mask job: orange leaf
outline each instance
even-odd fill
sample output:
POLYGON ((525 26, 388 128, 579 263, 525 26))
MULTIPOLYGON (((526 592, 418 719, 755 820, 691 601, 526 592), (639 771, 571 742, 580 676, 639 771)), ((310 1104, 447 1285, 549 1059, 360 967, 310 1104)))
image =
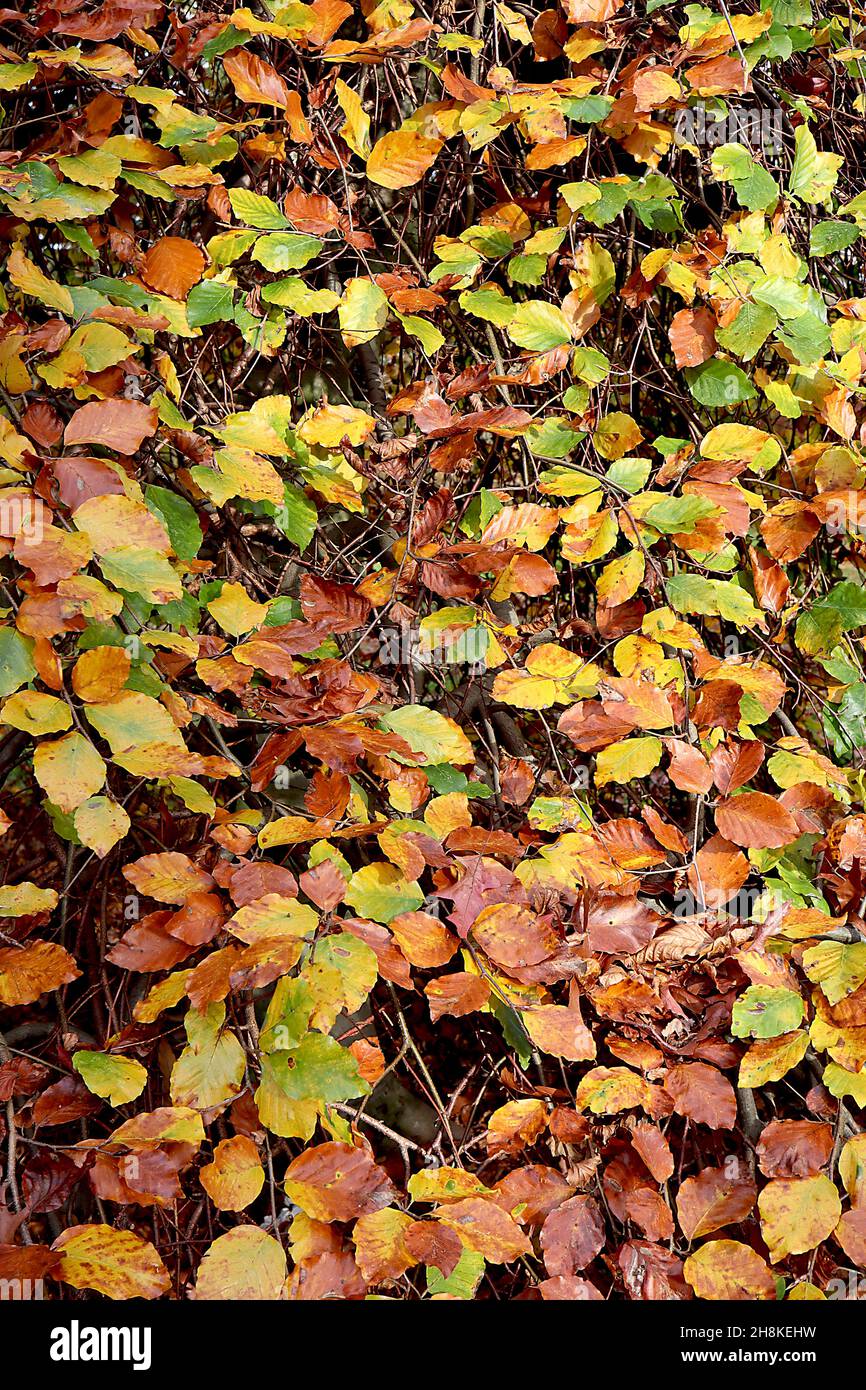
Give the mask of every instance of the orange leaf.
POLYGON ((443 140, 426 136, 410 129, 389 132, 380 138, 373 147, 367 162, 367 176, 371 182, 386 188, 397 189, 408 187, 417 183, 433 164, 444 144, 443 140))
POLYGON ((756 849, 784 847, 799 838, 800 830, 793 816, 773 798, 763 793, 747 792, 718 804, 715 809, 715 820, 719 832, 729 840, 743 847, 756 849))
POLYGON ((42 994, 55 989, 80 977, 81 973, 71 956, 61 945, 41 940, 34 940, 22 947, 5 947, 0 950, 0 1003, 5 1007, 14 1007, 33 1002, 42 994))
POLYGON ((223 65, 241 101, 280 108, 284 108, 288 105, 289 90, 285 82, 269 63, 244 49, 239 48, 224 54, 223 65))
POLYGON ((676 364, 678 368, 699 366, 712 357, 715 350, 715 333, 716 321, 712 311, 705 307, 694 310, 688 308, 680 311, 672 319, 669 331, 669 338, 674 354, 676 364))
POLYGON ((204 253, 190 240, 173 236, 166 236, 157 241, 145 254, 140 273, 145 283, 153 289, 173 299, 185 300, 191 289, 202 277, 206 264, 204 253))
POLYGON ((144 439, 154 435, 158 426, 157 410, 140 401, 113 398, 100 401, 89 402, 75 411, 66 427, 64 439, 67 446, 84 443, 98 443, 121 454, 132 455, 137 451, 144 439))

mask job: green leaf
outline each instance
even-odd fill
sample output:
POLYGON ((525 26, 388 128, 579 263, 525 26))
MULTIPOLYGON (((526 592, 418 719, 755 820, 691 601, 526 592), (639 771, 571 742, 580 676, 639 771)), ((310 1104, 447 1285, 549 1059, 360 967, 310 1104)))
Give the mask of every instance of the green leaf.
POLYGON ((515 314, 516 306, 500 287, 490 284, 473 291, 465 290, 459 296, 460 307, 472 315, 500 327, 505 326, 515 314))
POLYGON ((855 243, 860 235, 859 229, 852 223, 835 220, 828 220, 817 223, 813 228, 810 237, 810 257, 825 257, 846 249, 855 243))
POLYGON ((793 352, 798 362, 805 365, 813 364, 825 356, 830 350, 831 343, 829 330, 826 325, 814 315, 808 312, 786 323, 778 334, 779 339, 793 352))
POLYGON ((818 984, 830 1005, 834 1006, 861 986, 866 980, 866 942, 849 944, 828 941, 818 943, 803 952, 803 967, 809 979, 818 984))
POLYGON ((269 1058, 274 1077, 283 1092, 292 1100, 312 1099, 322 1103, 332 1103, 346 1101, 369 1093, 371 1087, 360 1076, 357 1063, 352 1053, 334 1038, 318 1032, 310 1032, 302 1040, 297 1048, 271 1053, 269 1058))
POLYGON ((795 154, 788 187, 789 194, 811 205, 828 203, 836 182, 843 157, 835 154, 818 152, 815 140, 808 125, 802 124, 795 129, 795 154))
POLYGON ((700 404, 712 409, 727 408, 754 398, 756 392, 748 376, 736 365, 717 358, 713 358, 696 368, 686 369, 685 375, 692 395, 700 404))
POLYGON ((39 69, 36 63, 27 62, 23 63, 0 63, 0 91, 14 91, 27 84, 36 76, 39 69))
POLYGON ((402 325, 404 330, 420 342, 423 350, 428 355, 434 355, 444 345, 445 339, 442 333, 432 323, 417 315, 403 314, 395 311, 395 317, 402 325))
POLYGON ((151 484, 145 488, 145 500, 149 509, 165 526, 175 553, 181 560, 189 561, 195 558, 201 545, 203 537, 196 511, 188 501, 177 493, 158 485, 151 484))
POLYGON ((837 645, 843 633, 843 622, 840 613, 830 606, 817 604, 798 618, 795 629, 795 644, 799 650, 811 656, 829 655, 837 645))
POLYGON ((362 916, 374 921, 386 924, 401 913, 420 909, 424 901, 424 895, 417 883, 405 879, 400 869, 389 863, 380 862, 366 865, 355 872, 345 894, 345 901, 362 916))
POLYGON ((284 504, 276 509, 275 516, 276 523, 289 540, 293 542, 302 554, 315 533, 318 520, 318 513, 316 507, 301 488, 290 484, 284 484, 284 504))
POLYGON ((742 207, 752 210, 762 210, 774 208, 780 197, 780 190, 771 175, 753 159, 744 146, 737 144, 726 144, 717 149, 711 157, 711 165, 714 176, 721 181, 731 183, 738 201, 742 207))
POLYGON ((0 631, 0 698, 4 698, 36 678, 37 671, 31 657, 32 641, 22 636, 13 627, 2 627, 0 631))
POLYGON ((341 297, 329 289, 314 289, 298 276, 291 276, 265 285, 262 289, 262 302, 290 309, 301 317, 309 317, 314 314, 329 312, 338 306, 341 297))
POLYGON ((866 589, 861 584, 848 580, 835 585, 822 601, 820 606, 832 608, 841 618, 843 631, 847 632, 866 625, 866 589))
POLYGON ((229 200, 235 217, 248 226, 269 230, 281 230, 290 227, 289 221, 271 199, 242 188, 229 190, 229 200))
POLYGON ((416 756, 411 757, 398 750, 390 754, 396 761, 413 765, 435 765, 445 762, 463 765, 474 761, 471 745, 462 729, 454 720, 441 714, 438 710, 422 705, 405 705, 391 712, 382 719, 381 727, 398 735, 406 741, 416 756))
POLYGON ((321 251, 323 243, 319 238, 299 233, 281 231, 259 238, 251 253, 251 258, 259 263, 268 271, 277 272, 302 268, 321 251))
POLYGON ((562 311, 553 304, 540 300, 530 300, 518 306, 507 324, 508 337, 518 346, 534 352, 545 352, 571 343, 571 331, 562 311))
POLYGON ((201 327, 217 322, 231 319, 234 305, 234 293, 231 286, 214 280, 205 280, 193 287, 187 301, 187 320, 191 328, 201 327))
POLYGON ((666 581, 666 590, 672 607, 679 613, 721 617, 738 625, 752 626, 762 621, 762 615, 749 594, 731 581, 714 580, 695 575, 683 574, 673 576, 666 581))
POLYGON ((140 595, 151 603, 165 603, 182 596, 183 588, 179 577, 167 559, 154 550, 130 546, 125 546, 106 553, 99 558, 99 565, 106 580, 117 588, 129 593, 140 595))
POLYGON ((694 495, 685 495, 678 497, 669 497, 654 504, 644 512, 642 518, 657 530, 667 534, 692 531, 700 520, 715 513, 718 509, 711 500, 694 495))
POLYGON ((469 1300, 473 1299, 483 1277, 486 1265, 483 1255, 476 1251, 464 1249, 452 1271, 446 1278, 436 1265, 428 1265, 426 1269, 427 1289, 431 1296, 445 1296, 461 1300, 469 1300))
POLYGON ((752 359, 778 324, 777 314, 769 305, 754 303, 748 301, 743 303, 735 319, 727 328, 717 328, 715 335, 718 346, 748 361, 752 359))

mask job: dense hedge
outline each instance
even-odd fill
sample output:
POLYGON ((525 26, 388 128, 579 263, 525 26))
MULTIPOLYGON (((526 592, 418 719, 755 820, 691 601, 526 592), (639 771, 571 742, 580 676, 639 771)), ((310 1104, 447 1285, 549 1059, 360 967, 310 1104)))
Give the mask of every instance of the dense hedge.
POLYGON ((848 4, 564 0, 548 9, 496 0, 330 0, 245 7, 110 0, 95 8, 39 1, 28 15, 0 10, 0 309, 1 698, 0 1091, 6 1179, 0 1204, 0 1278, 126 1297, 683 1299, 825 1297, 866 1266, 866 892, 864 590, 866 347, 863 26, 848 4))

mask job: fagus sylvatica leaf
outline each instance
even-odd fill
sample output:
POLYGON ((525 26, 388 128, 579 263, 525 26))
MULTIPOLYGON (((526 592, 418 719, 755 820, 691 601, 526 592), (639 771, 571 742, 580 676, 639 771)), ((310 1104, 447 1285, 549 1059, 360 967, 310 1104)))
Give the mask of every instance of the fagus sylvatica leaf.
POLYGON ((343 3, 257 7, 37 4, 4 12, 0 297, 0 1101, 0 1276, 45 1278, 48 1297, 229 1300, 760 1300, 828 1297, 837 1268, 864 1265, 866 1051, 864 562, 866 321, 861 273, 866 197, 855 147, 864 114, 859 13, 802 3, 736 10, 575 0, 551 8, 343 3))

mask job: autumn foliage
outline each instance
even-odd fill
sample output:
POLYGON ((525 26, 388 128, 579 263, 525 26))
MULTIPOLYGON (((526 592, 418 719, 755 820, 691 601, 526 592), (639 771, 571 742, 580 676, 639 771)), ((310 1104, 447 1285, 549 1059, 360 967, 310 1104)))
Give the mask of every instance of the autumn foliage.
POLYGON ((245 7, 137 0, 0 10, 0 778, 0 1281, 44 1280, 46 1296, 169 1299, 821 1300, 866 1268, 866 782, 866 592, 866 346, 863 19, 855 7, 819 1, 560 0, 547 8, 495 0, 330 0, 245 7))

